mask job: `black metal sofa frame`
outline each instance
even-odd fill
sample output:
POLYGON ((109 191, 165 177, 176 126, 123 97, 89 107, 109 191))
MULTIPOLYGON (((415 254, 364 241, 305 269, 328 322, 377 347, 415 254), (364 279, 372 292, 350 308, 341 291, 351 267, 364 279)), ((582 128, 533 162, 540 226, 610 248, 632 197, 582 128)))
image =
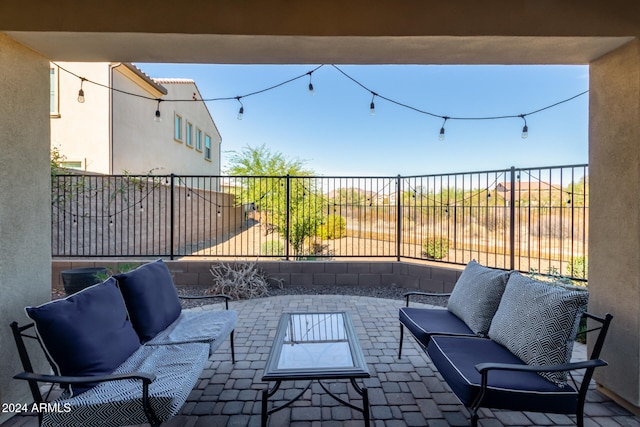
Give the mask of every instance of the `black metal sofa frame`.
MULTIPOLYGON (((150 388, 157 377, 158 372, 139 372, 114 373, 106 375, 86 377, 53 375, 34 373, 33 367, 25 339, 37 342, 40 348, 47 354, 42 342, 35 331, 35 323, 29 323, 21 326, 15 321, 10 324, 21 362, 24 371, 15 375, 14 379, 27 381, 35 404, 45 403, 49 401, 51 392, 56 384, 64 386, 68 385, 92 383, 96 384, 127 380, 141 381, 142 385, 141 394, 137 398, 148 423, 153 427, 160 426, 163 421, 152 406, 152 399, 150 393, 150 388), (44 397, 39 386, 40 383, 52 385, 44 397)), ((189 360, 189 354, 196 346, 205 348, 205 354, 209 353, 210 344, 204 343, 182 343, 184 349, 179 350, 184 356, 185 360, 189 360)), ((229 296, 220 294, 216 295, 194 296, 179 296, 180 299, 224 299, 225 311, 229 312, 229 296)), ((230 336, 230 342, 232 363, 235 363, 234 332, 232 328, 230 332, 222 333, 230 336)), ((192 372, 188 375, 198 377, 202 370, 199 364, 195 363, 190 365, 192 372)), ((177 398, 179 401, 191 391, 179 390, 180 384, 175 383, 176 393, 185 395, 177 398)), ((39 424, 43 425, 43 411, 37 411, 39 424)), ((147 353, 151 354, 156 350, 150 346, 147 353)), ((155 346, 156 349, 160 349, 164 346, 155 346)), ((221 335, 217 340, 224 339, 221 335)))

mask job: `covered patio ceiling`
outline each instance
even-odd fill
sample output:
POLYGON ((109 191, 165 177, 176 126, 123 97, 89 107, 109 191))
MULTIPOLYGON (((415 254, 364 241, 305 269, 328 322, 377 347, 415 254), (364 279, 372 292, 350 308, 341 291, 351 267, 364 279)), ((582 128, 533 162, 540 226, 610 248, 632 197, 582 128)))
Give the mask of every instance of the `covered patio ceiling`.
POLYGON ((314 63, 369 64, 587 64, 633 39, 640 31, 640 2, 625 0, 479 0, 475 1, 407 0, 327 0, 323 1, 259 0, 228 1, 224 0, 198 0, 141 2, 118 0, 89 6, 83 0, 61 0, 54 2, 23 0, 18 5, 8 1, 0 4, 0 31, 52 60, 63 61, 98 61, 265 64, 314 63))
POLYGON ((473 37, 467 36, 323 36, 183 34, 67 32, 50 32, 8 31, 9 36, 55 61, 77 61, 81 62, 104 61, 176 63, 261 64, 345 63, 350 64, 586 64, 630 41, 634 37, 566 37, 494 36, 473 37))

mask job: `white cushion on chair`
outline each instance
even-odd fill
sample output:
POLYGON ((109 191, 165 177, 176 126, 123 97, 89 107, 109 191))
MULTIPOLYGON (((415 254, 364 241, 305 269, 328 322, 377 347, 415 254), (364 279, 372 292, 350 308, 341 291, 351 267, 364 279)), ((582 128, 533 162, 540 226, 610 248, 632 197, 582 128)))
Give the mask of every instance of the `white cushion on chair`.
MULTIPOLYGON (((489 331, 489 337, 509 350, 528 365, 556 365, 570 362, 573 346, 581 316, 587 310, 588 298, 588 291, 572 290, 531 279, 518 273, 512 273, 489 331)), ((539 374, 560 386, 565 385, 567 381, 567 372, 551 372, 539 374)))
POLYGON ((499 304, 508 279, 511 272, 485 267, 472 260, 467 265, 456 283, 448 302, 447 309, 466 323, 473 333, 484 336, 488 333, 491 322, 499 304))

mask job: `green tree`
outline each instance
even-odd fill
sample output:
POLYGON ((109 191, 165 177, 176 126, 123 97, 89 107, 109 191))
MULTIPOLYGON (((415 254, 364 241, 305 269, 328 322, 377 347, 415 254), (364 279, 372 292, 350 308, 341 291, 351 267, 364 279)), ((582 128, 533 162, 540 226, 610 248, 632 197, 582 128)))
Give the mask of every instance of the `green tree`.
POLYGON ((565 204, 573 204, 573 206, 588 206, 588 195, 589 191, 588 182, 588 177, 582 177, 575 183, 570 183, 565 189, 565 204))
POLYGON ((346 220, 343 216, 337 215, 328 215, 325 219, 324 223, 319 227, 318 234, 321 239, 340 239, 346 235, 346 220))
POLYGON ((264 145, 257 147, 246 147, 240 152, 232 152, 226 173, 238 177, 240 184, 231 191, 236 195, 236 204, 251 205, 260 213, 261 221, 288 240, 296 256, 304 254, 304 242, 307 237, 313 237, 323 221, 323 206, 327 206, 323 194, 312 177, 313 171, 304 167, 304 162, 297 159, 289 159, 282 154, 273 152, 264 145))

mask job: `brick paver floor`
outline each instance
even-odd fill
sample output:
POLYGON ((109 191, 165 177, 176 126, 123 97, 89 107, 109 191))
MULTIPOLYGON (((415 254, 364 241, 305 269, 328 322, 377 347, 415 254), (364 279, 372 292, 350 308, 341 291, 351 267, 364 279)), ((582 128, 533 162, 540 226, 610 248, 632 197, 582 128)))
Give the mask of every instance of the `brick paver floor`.
MULTIPOLYGON (((169 427, 242 426, 260 426, 261 393, 268 385, 260 380, 280 316, 282 312, 349 311, 370 369, 371 378, 364 381, 370 396, 372 427, 405 427, 422 426, 439 427, 468 425, 468 412, 456 399, 424 353, 411 338, 405 339, 402 359, 398 359, 398 308, 402 305, 401 301, 358 296, 289 295, 232 302, 231 307, 239 311, 239 322, 235 331, 236 353, 236 365, 231 364, 229 341, 225 342, 210 359, 209 363, 179 414, 163 426, 169 427)), ((270 415, 270 427, 290 426, 303 427, 363 426, 363 414, 337 403, 315 382, 301 399, 285 409, 270 415)), ((592 388, 585 409, 585 427, 640 426, 640 420, 592 388)), ((482 409, 480 425, 486 427, 519 426, 575 426, 575 416, 491 410, 482 409)), ((306 381, 283 382, 280 390, 269 401, 284 402, 306 386, 306 381)), ((329 385, 331 392, 360 406, 361 401, 348 382, 336 381, 329 385)), ((0 427, 36 426, 34 417, 14 417, 0 427)), ((576 346, 576 356, 584 355, 584 346, 576 346)))

